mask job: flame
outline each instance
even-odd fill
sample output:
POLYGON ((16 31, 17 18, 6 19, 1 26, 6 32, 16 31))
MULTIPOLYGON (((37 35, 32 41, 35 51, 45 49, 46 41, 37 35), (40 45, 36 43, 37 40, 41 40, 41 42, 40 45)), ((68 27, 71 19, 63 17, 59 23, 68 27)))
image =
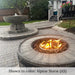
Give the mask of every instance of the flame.
POLYGON ((51 40, 41 42, 39 46, 41 46, 39 47, 46 50, 49 49, 58 49, 62 46, 62 42, 61 44, 60 39, 56 40, 50 39, 51 40))
POLYGON ((52 40, 48 40, 50 41, 50 49, 52 46, 52 40))
POLYGON ((45 48, 49 48, 50 47, 48 42, 45 46, 45 48))

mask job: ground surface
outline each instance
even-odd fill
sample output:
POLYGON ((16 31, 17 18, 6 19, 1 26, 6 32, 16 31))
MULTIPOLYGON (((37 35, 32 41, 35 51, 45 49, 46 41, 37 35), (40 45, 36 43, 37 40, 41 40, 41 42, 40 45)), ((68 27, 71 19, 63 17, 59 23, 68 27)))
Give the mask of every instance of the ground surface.
POLYGON ((70 32, 75 34, 75 20, 62 20, 64 21, 60 24, 59 25, 60 27, 67 28, 66 31, 70 32))
MULTIPOLYGON (((9 41, 0 40, 0 67, 8 67, 17 66, 18 64, 17 52, 18 50, 19 44, 25 39, 26 39, 25 37, 24 39, 16 40, 7 40, 9 41)), ((71 33, 69 33, 65 31, 64 32, 61 28, 55 27, 54 24, 55 26, 55 21, 54 23, 52 22, 45 21, 45 22, 34 23, 32 24, 26 25, 31 27, 32 25, 37 28, 39 27, 40 28, 45 27, 43 28, 47 27, 46 29, 39 29, 39 33, 36 35, 44 35, 47 34, 45 35, 50 34, 54 35, 52 34, 59 35, 60 35, 73 38, 75 39, 75 35, 71 33), (52 27, 53 25, 54 27, 52 28, 48 28, 48 27, 52 27)), ((2 28, 1 26, 0 29, 2 28)), ((75 40, 74 39, 74 41, 75 41, 75 40)))
POLYGON ((70 28, 66 29, 66 31, 70 32, 75 34, 75 27, 70 28))
POLYGON ((75 27, 75 20, 62 20, 64 21, 60 24, 59 25, 60 27, 69 28, 75 27))

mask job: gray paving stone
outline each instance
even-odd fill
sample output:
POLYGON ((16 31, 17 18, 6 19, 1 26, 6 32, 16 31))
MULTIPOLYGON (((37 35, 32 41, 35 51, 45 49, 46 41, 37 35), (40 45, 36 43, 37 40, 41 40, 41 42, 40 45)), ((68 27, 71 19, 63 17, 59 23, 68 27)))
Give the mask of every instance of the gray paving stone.
MULTIPOLYGON (((4 41, 0 40, 0 67, 8 67, 17 66, 18 64, 17 52, 18 50, 19 44, 25 39, 27 39, 25 38, 23 39, 18 40, 14 40, 4 41)), ((49 34, 54 35, 52 34, 56 35, 60 35, 70 37, 75 39, 75 35, 71 33, 70 33, 60 30, 57 29, 57 30, 50 28, 46 28, 48 29, 42 29, 38 31, 40 32, 36 35, 46 35, 48 34, 51 35, 49 34)), ((47 20, 45 24, 45 22, 43 22, 41 24, 39 24, 40 25, 37 27, 41 27, 40 26, 42 24, 42 25, 46 26, 44 25, 48 25, 51 23, 47 23, 47 20)), ((37 25, 38 25, 38 24, 37 22, 37 24, 34 23, 34 26, 37 25)), ((29 25, 33 25, 33 24, 29 24, 29 25)), ((53 25, 54 27, 54 22, 53 25)), ((0 27, 1 28, 4 26, 0 27)), ((7 26, 6 25, 6 27, 7 27, 7 26)), ((35 35, 34 34, 34 36, 35 36, 35 35)), ((75 40, 74 41, 75 43, 75 40)))

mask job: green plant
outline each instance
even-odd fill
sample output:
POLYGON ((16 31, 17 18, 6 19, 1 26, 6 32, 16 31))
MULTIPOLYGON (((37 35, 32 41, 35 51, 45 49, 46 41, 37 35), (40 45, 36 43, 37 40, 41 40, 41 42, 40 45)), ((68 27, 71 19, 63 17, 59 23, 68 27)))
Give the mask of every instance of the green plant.
POLYGON ((59 26, 65 28, 70 28, 75 27, 75 20, 62 20, 64 21, 57 26, 59 26))
POLYGON ((19 11, 17 12, 21 12, 19 13, 22 14, 26 6, 27 8, 29 0, 1 0, 0 3, 0 9, 9 8, 15 8, 19 11))
POLYGON ((36 0, 30 5, 32 5, 31 8, 31 12, 30 16, 31 14, 31 19, 40 19, 38 20, 43 19, 47 19, 48 13, 48 0, 36 0))

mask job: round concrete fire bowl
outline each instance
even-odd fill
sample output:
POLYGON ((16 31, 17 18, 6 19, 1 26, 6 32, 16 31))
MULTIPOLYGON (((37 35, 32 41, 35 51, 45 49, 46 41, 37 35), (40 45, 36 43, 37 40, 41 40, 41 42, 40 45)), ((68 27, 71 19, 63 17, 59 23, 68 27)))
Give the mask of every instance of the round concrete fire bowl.
POLYGON ((22 23, 28 20, 28 16, 24 15, 20 15, 16 16, 5 16, 2 18, 6 21, 4 22, 8 22, 12 24, 9 26, 5 26, 1 28, 0 33, 0 39, 3 40, 11 40, 20 39, 30 36, 34 35, 38 33, 38 29, 31 27, 25 27, 25 25, 26 24, 22 23))
POLYGON ((14 33, 19 33, 27 31, 27 27, 26 29, 25 26, 23 22, 27 21, 28 20, 28 16, 26 15, 20 15, 16 16, 4 16, 3 18, 5 22, 11 23, 10 28, 9 34, 10 32, 11 34, 14 33))
POLYGON ((71 37, 66 37, 58 35, 45 35, 41 36, 38 36, 28 39, 25 40, 20 44, 18 54, 19 63, 20 67, 26 67, 24 66, 29 67, 70 67, 75 66, 75 43, 74 41, 75 39, 69 38, 71 37), (42 44, 42 46, 40 49, 40 45, 42 44), (58 40, 59 38, 60 40, 58 40), (59 43, 57 42, 59 41, 59 43), (58 47, 59 45, 59 49, 58 47), (45 42, 42 42, 43 41, 45 42))

